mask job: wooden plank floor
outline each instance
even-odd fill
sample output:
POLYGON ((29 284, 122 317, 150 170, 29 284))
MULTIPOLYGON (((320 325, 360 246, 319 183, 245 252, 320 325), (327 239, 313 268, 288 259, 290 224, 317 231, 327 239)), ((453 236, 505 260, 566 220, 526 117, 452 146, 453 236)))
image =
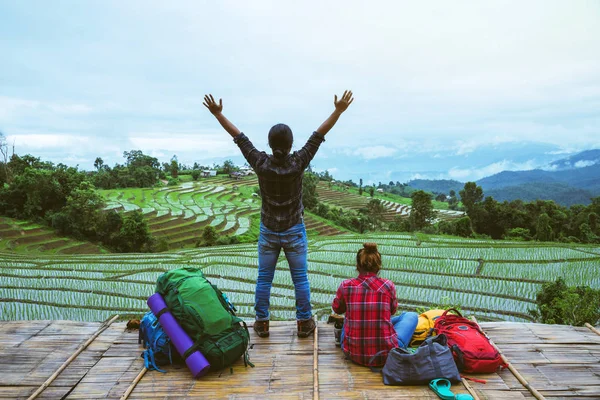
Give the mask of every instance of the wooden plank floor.
MULTIPOLYGON (((248 351, 255 368, 245 368, 241 360, 233 366, 233 371, 212 372, 198 380, 192 379, 186 367, 168 367, 166 375, 152 370, 146 374, 131 394, 130 399, 169 399, 192 398, 223 399, 313 399, 313 338, 297 339, 295 322, 271 322, 271 337, 265 339, 257 338, 251 330, 253 347, 248 351)), ((588 329, 553 325, 510 323, 482 323, 486 331, 526 379, 548 399, 569 398, 600 399, 600 337, 588 329)), ((99 328, 101 324, 66 321, 18 321, 0 323, 0 398, 17 399, 27 398, 84 342, 99 328)), ((120 398, 143 367, 136 331, 125 331, 125 322, 112 325, 75 359, 39 397, 47 399, 69 399, 120 398)), ((380 375, 346 360, 334 343, 332 326, 319 323, 319 395, 321 399, 437 399, 427 386, 391 387, 383 385, 380 375)), ((476 376, 487 380, 486 384, 470 382, 482 399, 516 399, 533 397, 507 369, 499 373, 476 376)), ((453 385, 454 393, 467 393, 462 384, 453 385)))

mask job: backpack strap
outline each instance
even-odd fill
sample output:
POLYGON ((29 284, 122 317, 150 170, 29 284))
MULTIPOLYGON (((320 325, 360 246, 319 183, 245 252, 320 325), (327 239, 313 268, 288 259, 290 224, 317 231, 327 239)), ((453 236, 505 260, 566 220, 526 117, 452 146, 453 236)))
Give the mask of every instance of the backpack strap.
POLYGON ((237 309, 235 307, 230 301, 225 293, 222 292, 217 286, 213 284, 205 277, 206 280, 216 293, 219 300, 224 308, 230 313, 234 316, 236 316, 237 309))
POLYGON ((199 351, 200 346, 198 342, 196 342, 181 355, 184 360, 188 360, 187 359, 189 356, 197 351, 199 351))
POLYGON ((168 353, 169 361, 171 365, 173 364, 172 357, 172 347, 170 343, 171 342, 167 342, 168 353))
POLYGON ((470 380, 471 381, 480 383, 485 384, 487 383, 487 380, 470 377, 460 374, 460 377, 464 379, 470 380))
POLYGON ((211 283, 211 287, 215 290, 220 301, 224 308, 234 316, 236 316, 237 309, 235 307, 230 301, 226 294, 221 291, 217 286, 211 283))
POLYGON ((168 307, 165 307, 156 314, 155 315, 157 322, 163 314, 169 311, 168 307))
POLYGON ((156 370, 162 373, 166 373, 167 372, 163 370, 158 367, 155 361, 154 353, 151 348, 149 348, 142 353, 144 358, 145 367, 149 370, 156 370))
MULTIPOLYGON (((246 351, 245 351, 243 356, 244 362, 245 367, 250 366, 253 368, 256 366, 250 361, 248 350, 249 346, 250 347, 249 333, 246 322, 242 320, 241 321, 241 322, 248 335, 248 342, 244 344, 246 344, 246 351)), ((243 338, 244 340, 245 342, 245 338, 243 338)))

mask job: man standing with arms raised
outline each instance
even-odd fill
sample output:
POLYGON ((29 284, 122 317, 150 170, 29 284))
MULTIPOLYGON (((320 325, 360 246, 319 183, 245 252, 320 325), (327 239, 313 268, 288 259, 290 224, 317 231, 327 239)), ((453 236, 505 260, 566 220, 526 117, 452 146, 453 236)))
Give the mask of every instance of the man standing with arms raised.
POLYGON ((223 107, 222 98, 217 104, 212 95, 206 95, 203 103, 216 118, 224 129, 231 135, 249 164, 257 174, 262 197, 261 221, 258 248, 258 274, 255 297, 256 320, 253 328, 260 337, 269 337, 269 315, 270 294, 278 256, 283 249, 288 262, 295 289, 298 337, 308 337, 315 329, 310 300, 310 290, 307 273, 307 237, 303 220, 302 183, 304 171, 312 160, 324 138, 353 100, 352 91, 345 91, 341 99, 334 97, 334 111, 311 136, 303 148, 290 154, 294 136, 289 126, 282 124, 275 125, 269 130, 268 139, 272 154, 257 150, 248 138, 222 114, 223 107))

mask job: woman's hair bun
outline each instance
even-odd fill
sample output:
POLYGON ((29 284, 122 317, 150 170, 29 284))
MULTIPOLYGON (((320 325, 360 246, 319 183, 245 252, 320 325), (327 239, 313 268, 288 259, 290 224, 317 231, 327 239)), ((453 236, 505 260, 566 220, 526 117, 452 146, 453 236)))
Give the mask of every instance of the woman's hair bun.
POLYGON ((273 152, 274 157, 278 159, 281 159, 285 157, 286 153, 284 150, 280 149, 274 149, 273 152))
POLYGON ((366 252, 369 253, 377 253, 378 251, 377 245, 376 243, 368 242, 369 243, 364 243, 363 246, 366 252))

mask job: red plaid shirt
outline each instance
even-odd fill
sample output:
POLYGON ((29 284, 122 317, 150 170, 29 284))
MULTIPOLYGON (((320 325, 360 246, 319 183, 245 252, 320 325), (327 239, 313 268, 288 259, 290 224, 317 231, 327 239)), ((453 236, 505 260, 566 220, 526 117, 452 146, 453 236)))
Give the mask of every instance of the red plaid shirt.
POLYGON ((385 364, 388 352, 398 346, 397 334, 390 320, 392 315, 396 313, 398 306, 395 287, 392 281, 378 277, 375 273, 361 274, 356 278, 343 281, 339 287, 332 305, 333 311, 339 314, 346 313, 344 328, 344 334, 343 351, 355 362, 362 365, 379 366, 385 364), (371 358, 380 351, 383 352, 370 363, 371 358))

